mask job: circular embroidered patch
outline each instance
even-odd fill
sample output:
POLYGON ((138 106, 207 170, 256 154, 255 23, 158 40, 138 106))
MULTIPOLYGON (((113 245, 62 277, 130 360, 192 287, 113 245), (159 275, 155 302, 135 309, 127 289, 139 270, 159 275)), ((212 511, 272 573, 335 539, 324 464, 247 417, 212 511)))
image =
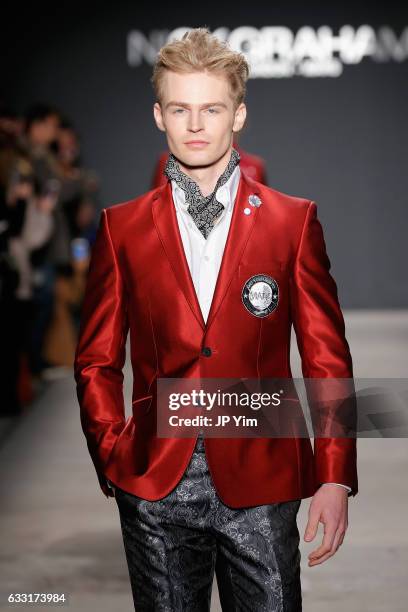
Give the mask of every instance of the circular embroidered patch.
POLYGON ((277 282, 271 276, 264 274, 257 274, 248 278, 243 287, 241 297, 245 308, 253 315, 257 317, 265 317, 275 310, 278 304, 279 298, 279 290, 277 282))

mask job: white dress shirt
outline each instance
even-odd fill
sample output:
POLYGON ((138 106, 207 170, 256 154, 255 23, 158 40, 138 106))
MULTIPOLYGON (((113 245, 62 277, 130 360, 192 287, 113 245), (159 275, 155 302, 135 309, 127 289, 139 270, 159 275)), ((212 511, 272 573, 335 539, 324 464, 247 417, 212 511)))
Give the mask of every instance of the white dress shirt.
MULTIPOLYGON (((239 165, 237 165, 228 180, 216 191, 216 197, 225 207, 206 240, 187 211, 188 205, 185 200, 185 193, 175 180, 171 180, 173 200, 180 232, 186 257, 204 320, 207 320, 229 230, 232 214, 241 174, 239 165)), ((327 484, 336 484, 351 491, 351 487, 338 483, 323 483, 327 484)))

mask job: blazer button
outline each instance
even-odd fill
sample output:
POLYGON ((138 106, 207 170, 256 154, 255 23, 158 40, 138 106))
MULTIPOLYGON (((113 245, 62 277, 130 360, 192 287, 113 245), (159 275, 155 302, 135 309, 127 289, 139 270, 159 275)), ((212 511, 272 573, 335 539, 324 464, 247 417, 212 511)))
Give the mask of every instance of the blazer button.
POLYGON ((210 347, 203 347, 201 352, 202 354, 203 355, 207 357, 211 356, 212 352, 210 347))

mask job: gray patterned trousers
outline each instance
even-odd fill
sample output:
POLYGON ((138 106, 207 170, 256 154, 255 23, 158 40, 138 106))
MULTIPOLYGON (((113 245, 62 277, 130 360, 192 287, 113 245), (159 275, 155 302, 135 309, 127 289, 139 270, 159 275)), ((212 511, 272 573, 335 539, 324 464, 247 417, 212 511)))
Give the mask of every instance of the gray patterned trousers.
POLYGON ((217 577, 220 600, 223 612, 302 612, 300 565, 299 534, 296 518, 301 502, 297 500, 254 507, 234 509, 223 504, 216 491, 208 468, 203 439, 199 437, 190 462, 180 482, 166 497, 156 501, 146 501, 115 486, 115 498, 118 506, 123 540, 136 612, 209 612, 214 571, 217 577))

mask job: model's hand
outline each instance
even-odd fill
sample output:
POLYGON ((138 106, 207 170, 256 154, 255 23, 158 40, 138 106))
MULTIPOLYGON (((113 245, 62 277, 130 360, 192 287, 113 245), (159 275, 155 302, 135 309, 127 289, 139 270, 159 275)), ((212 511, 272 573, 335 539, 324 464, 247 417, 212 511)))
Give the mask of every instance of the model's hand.
POLYGON ((314 539, 316 535, 319 522, 324 523, 324 536, 321 545, 308 555, 309 561, 309 566, 320 564, 333 555, 337 550, 343 541, 348 524, 348 494, 347 490, 334 484, 322 484, 313 497, 309 509, 309 517, 304 536, 304 540, 308 542, 314 539))

